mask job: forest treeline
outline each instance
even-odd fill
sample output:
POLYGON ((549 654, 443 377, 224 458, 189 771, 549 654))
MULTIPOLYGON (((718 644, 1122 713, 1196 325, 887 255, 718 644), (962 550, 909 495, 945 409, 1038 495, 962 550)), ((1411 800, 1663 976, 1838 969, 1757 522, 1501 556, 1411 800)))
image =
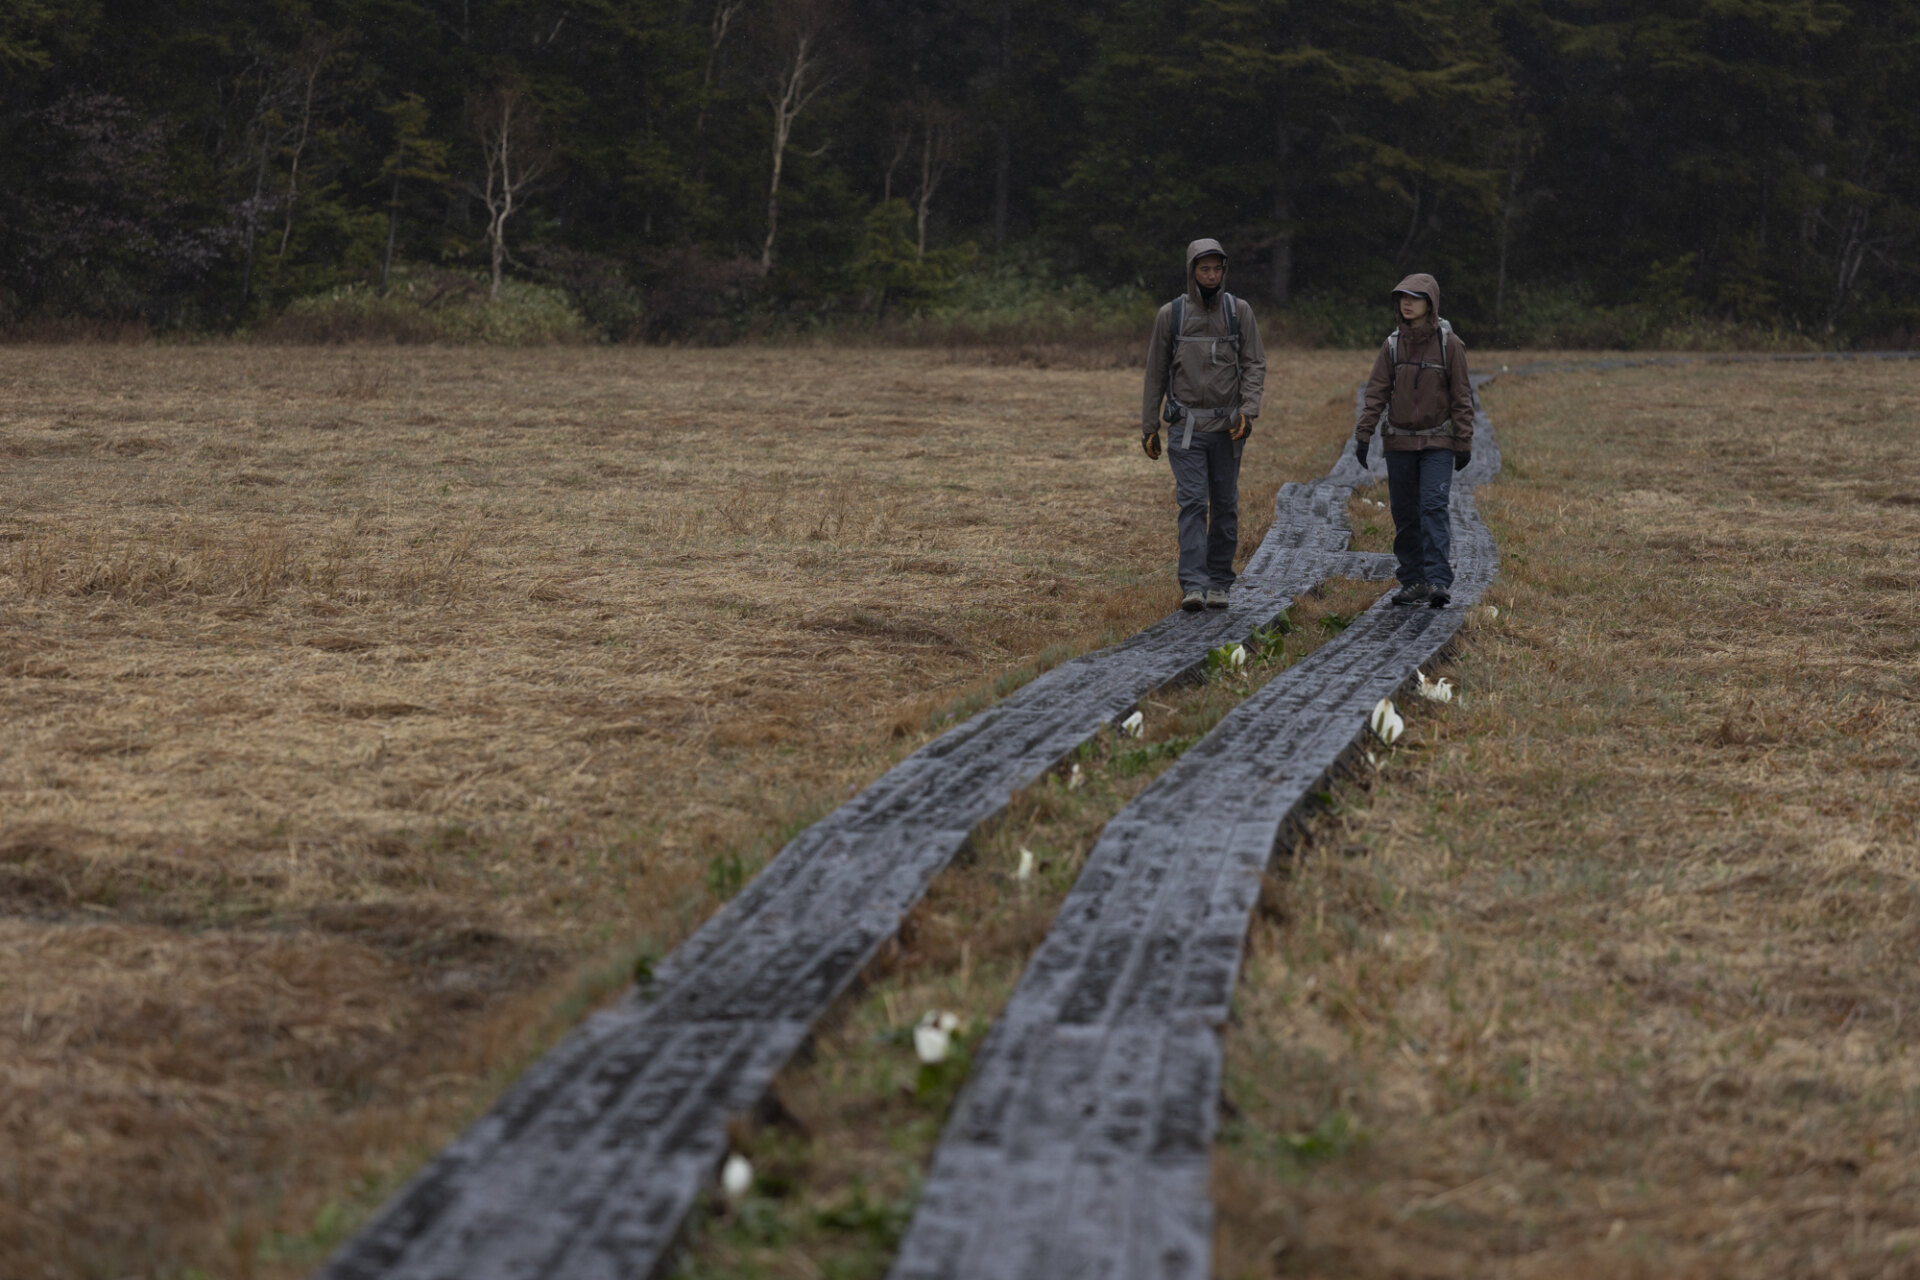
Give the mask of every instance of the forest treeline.
POLYGON ((1337 335, 1407 269, 1438 273, 1448 312, 1469 331, 1500 338, 1647 342, 1678 324, 1713 324, 1839 343, 1903 341, 1920 326, 1920 0, 607 0, 0 0, 2 319, 15 327, 73 317, 221 331, 406 295, 416 307, 543 286, 608 338, 723 338, 756 329, 865 324, 1059 294, 1099 304, 1169 296, 1189 237, 1216 235, 1233 251, 1232 288, 1337 335))

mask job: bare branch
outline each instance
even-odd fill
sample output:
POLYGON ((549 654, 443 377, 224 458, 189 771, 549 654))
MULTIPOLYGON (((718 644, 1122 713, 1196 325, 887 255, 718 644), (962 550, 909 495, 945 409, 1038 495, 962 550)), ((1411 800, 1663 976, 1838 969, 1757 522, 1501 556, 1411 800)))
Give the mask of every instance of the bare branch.
POLYGON ((778 226, 779 196, 785 160, 795 123, 811 103, 834 82, 831 66, 825 55, 826 41, 837 13, 832 0, 776 0, 771 33, 775 59, 773 74, 766 86, 766 96, 772 115, 771 169, 767 210, 767 227, 759 263, 763 274, 771 273, 778 226))
POLYGON ((511 78, 468 100, 467 115, 482 154, 484 175, 481 181, 464 183, 468 191, 482 200, 489 214, 487 233, 491 262, 491 299, 499 299, 506 253, 506 225, 528 191, 551 166, 552 155, 539 138, 536 112, 524 84, 511 78))

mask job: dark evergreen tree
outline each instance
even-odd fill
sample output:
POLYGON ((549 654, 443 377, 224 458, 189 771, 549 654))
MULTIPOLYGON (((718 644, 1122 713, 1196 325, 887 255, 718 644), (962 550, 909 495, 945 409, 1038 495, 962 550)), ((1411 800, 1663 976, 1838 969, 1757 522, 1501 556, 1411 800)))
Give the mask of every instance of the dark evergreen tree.
POLYGON ((1503 324, 1548 290, 1592 308, 1636 308, 1652 320, 1693 315, 1858 339, 1920 327, 1920 118, 1904 95, 1920 57, 1920 0, 1092 0, 138 0, 16 1, 0 11, 0 223, 11 251, 0 265, 0 316, 97 315, 206 326, 253 322, 300 296, 354 281, 381 288, 394 269, 490 267, 484 148, 468 105, 497 85, 521 86, 548 162, 508 219, 502 270, 565 284, 609 332, 634 330, 639 286, 655 299, 652 333, 712 332, 714 315, 752 305, 777 317, 870 316, 931 305, 966 262, 1170 292, 1187 238, 1215 233, 1235 250, 1235 287, 1277 304, 1376 297, 1386 276, 1419 265, 1447 277, 1450 313, 1467 324, 1503 324), (797 30, 816 26, 805 85, 781 101, 797 30))

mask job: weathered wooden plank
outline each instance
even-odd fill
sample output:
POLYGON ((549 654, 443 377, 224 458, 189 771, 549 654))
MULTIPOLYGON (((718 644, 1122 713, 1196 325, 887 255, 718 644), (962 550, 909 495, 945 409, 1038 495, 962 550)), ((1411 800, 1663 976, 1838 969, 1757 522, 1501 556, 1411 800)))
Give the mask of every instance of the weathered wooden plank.
MULTIPOLYGON (((1498 568, 1492 540, 1474 504, 1474 487, 1499 471, 1498 443, 1481 412, 1473 463, 1457 477, 1452 507, 1456 582, 1448 609, 1394 607, 1384 598, 1331 641, 1246 700, 1109 823, 1002 1015, 976 1054, 891 1274, 894 1280, 990 1280, 1025 1275, 1197 1280, 1209 1273, 1212 1223, 1208 1173, 1222 1070, 1221 1037, 1262 875, 1316 789, 1364 737, 1367 714, 1448 644, 1498 568)), ((1347 487, 1328 481, 1301 497, 1308 515, 1343 529, 1347 487)), ((1351 484, 1362 478, 1349 448, 1332 475, 1351 484)))
MULTIPOLYGON (((1344 508, 1348 485, 1329 480, 1281 489, 1273 528, 1236 586, 1229 611, 1174 615, 1119 645, 1062 665, 929 744, 796 839, 656 970, 653 981, 576 1029, 413 1180, 320 1270, 326 1280, 519 1280, 524 1277, 643 1277, 654 1273, 724 1153, 726 1120, 753 1107, 820 1017, 887 939, 976 827, 1003 811, 1008 799, 1152 690, 1197 670, 1210 650, 1271 623, 1297 595, 1331 576, 1391 577, 1392 558, 1350 552, 1344 508)), ((1118 943, 1090 922, 1098 946, 1116 950, 1105 979, 1081 978, 1090 1018, 1107 1008, 1126 970, 1118 943)), ((1136 1084, 1140 1114, 1108 1126, 1141 1146, 1151 1092, 1136 1084)), ((1214 937, 1205 946, 1211 976, 1190 979, 1219 999, 1224 943, 1214 937)), ((1172 986, 1135 984, 1125 998, 1163 1007, 1176 999, 1172 986)), ((1196 882, 1185 901, 1197 921, 1212 889, 1196 882)), ((1163 930, 1170 955, 1190 946, 1163 930)), ((1118 900, 1150 902, 1149 885, 1118 900)))

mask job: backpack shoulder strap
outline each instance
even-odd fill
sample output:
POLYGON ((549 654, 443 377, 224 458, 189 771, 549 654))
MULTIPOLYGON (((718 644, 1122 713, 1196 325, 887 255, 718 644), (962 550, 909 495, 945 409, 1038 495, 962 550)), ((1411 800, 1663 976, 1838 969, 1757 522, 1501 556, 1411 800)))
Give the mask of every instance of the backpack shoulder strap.
POLYGON ((1184 293, 1172 300, 1169 327, 1165 376, 1167 396, 1172 394, 1172 376, 1180 345, 1183 329, 1186 297, 1184 293))
POLYGON ((1223 299, 1225 304, 1229 338, 1233 342, 1237 354, 1240 342, 1240 326, 1237 307, 1238 303, 1232 293, 1223 293, 1223 299))

